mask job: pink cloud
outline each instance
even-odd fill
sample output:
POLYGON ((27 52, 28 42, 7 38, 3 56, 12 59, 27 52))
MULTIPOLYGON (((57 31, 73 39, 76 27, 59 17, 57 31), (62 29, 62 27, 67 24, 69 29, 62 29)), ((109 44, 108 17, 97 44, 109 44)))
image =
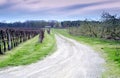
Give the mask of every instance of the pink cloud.
POLYGON ((75 14, 86 14, 92 11, 99 10, 101 10, 101 8, 104 12, 104 8, 106 11, 106 9, 110 9, 114 8, 112 9, 119 8, 120 8, 120 1, 116 1, 118 2, 115 2, 104 4, 94 6, 88 7, 81 9, 74 10, 73 12, 69 13, 70 15, 75 14))
MULTIPOLYGON (((42 11, 46 12, 46 15, 55 16, 61 16, 61 17, 63 16, 64 17, 72 15, 79 15, 77 14, 82 15, 89 14, 90 12, 103 9, 116 8, 120 8, 120 1, 118 0, 9 0, 9 2, 6 0, 0 0, 0 5, 3 5, 7 3, 8 4, 12 4, 12 6, 6 8, 8 9, 12 12, 11 15, 12 13, 17 12, 19 15, 19 12, 24 14, 22 15, 25 16, 24 11, 28 12, 29 13, 25 15, 29 15, 31 12, 36 12, 40 14, 38 15, 42 14, 38 11, 42 11), (93 4, 91 3, 98 3, 100 2, 104 2, 102 3, 103 4, 88 6, 83 8, 79 8, 72 10, 66 10, 64 11, 58 9, 62 8, 67 7, 75 5, 89 4, 89 3, 93 4), (108 1, 108 3, 104 3, 106 1, 108 1), (113 1, 114 2, 109 2, 109 1, 113 1)), ((34 13, 32 14, 35 15, 34 13)))
MULTIPOLYGON (((13 6, 9 8, 11 9, 15 9, 13 10, 17 9, 18 11, 18 9, 22 10, 35 11, 44 10, 56 8, 64 7, 77 4, 90 3, 96 2, 100 2, 102 0, 88 0, 90 1, 86 0, 9 0, 9 3, 13 3, 17 5, 13 5, 13 6)), ((108 0, 103 0, 106 1, 108 0)))
POLYGON ((0 6, 5 4, 6 2, 7 4, 7 0, 0 0, 0 6))

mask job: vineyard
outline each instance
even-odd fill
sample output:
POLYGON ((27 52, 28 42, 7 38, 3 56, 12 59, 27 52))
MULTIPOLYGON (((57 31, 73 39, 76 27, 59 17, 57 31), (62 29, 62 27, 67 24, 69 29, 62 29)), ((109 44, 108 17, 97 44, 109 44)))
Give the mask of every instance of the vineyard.
POLYGON ((62 0, 6 0, 0 0, 0 78, 120 78, 120 0, 62 0))
POLYGON ((40 41, 43 40, 43 37, 41 37, 41 33, 43 36, 44 34, 43 30, 39 28, 35 29, 27 28, 19 28, 21 29, 17 28, 0 28, 0 54, 5 54, 5 52, 12 49, 20 44, 20 43, 25 42, 25 41, 30 39, 34 37, 39 34, 40 34, 40 41))

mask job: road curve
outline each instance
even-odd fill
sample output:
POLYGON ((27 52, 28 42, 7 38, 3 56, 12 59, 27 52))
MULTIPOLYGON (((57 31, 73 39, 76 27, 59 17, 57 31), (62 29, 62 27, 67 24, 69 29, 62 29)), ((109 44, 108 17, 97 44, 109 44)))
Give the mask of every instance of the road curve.
POLYGON ((22 66, 12 67, 0 70, 0 78, 101 78, 101 74, 103 70, 102 64, 104 63, 104 59, 103 59, 93 50, 89 47, 85 45, 81 44, 76 41, 72 39, 67 38, 63 36, 60 36, 56 35, 57 45, 57 51, 53 54, 52 55, 47 57, 43 60, 36 63, 34 63, 30 65, 22 66))

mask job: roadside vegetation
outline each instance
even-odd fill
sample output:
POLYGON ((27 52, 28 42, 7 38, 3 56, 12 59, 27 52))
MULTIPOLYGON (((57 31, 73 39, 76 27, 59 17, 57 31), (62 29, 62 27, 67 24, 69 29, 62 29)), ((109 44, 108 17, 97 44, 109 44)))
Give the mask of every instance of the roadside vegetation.
POLYGON ((92 37, 82 36, 78 36, 70 34, 69 35, 69 30, 65 29, 55 29, 56 32, 65 36, 76 40, 80 42, 81 43, 92 46, 93 48, 94 49, 99 52, 102 56, 104 59, 105 57, 106 62, 105 67, 106 68, 104 73, 103 74, 103 78, 111 78, 109 77, 114 78, 119 78, 120 76, 120 43, 119 45, 120 41, 109 40, 103 39, 92 37))
POLYGON ((26 65, 29 64, 36 62, 39 60, 43 59, 45 57, 50 54, 54 51, 56 47, 55 46, 55 41, 56 41, 54 37, 54 33, 52 31, 51 34, 47 34, 46 32, 45 37, 42 43, 39 42, 39 36, 37 36, 23 43, 22 43, 13 49, 5 53, 7 54, 3 55, 0 55, 0 68, 10 66, 26 65))
MULTIPOLYGON (((101 20, 99 21, 94 20, 93 22, 93 20, 89 21, 87 19, 83 21, 64 21, 61 23, 63 28, 64 27, 67 29, 67 33, 72 36, 75 37, 76 40, 84 42, 91 45, 95 47, 95 49, 98 49, 98 51, 104 51, 105 55, 106 53, 106 58, 107 64, 109 63, 109 65, 106 66, 108 67, 109 74, 108 74, 109 76, 113 75, 117 75, 118 74, 119 76, 117 77, 111 77, 114 78, 119 78, 120 76, 120 18, 119 16, 115 15, 105 12, 103 12, 101 16, 101 20)), ((107 78, 109 77, 104 77, 107 78)))
POLYGON ((112 15, 108 13, 104 12, 101 16, 101 20, 100 21, 92 20, 91 21, 86 19, 83 21, 64 21, 60 24, 62 24, 62 27, 66 28, 64 27, 68 28, 70 34, 78 36, 80 35, 81 36, 93 37, 98 38, 113 40, 120 40, 120 18, 116 15, 112 15))

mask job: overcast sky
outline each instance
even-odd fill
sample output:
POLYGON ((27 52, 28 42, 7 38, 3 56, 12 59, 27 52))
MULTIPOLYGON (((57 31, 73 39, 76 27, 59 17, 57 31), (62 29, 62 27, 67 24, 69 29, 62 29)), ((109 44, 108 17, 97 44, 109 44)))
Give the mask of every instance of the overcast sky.
POLYGON ((100 16, 103 11, 110 12, 112 14, 120 14, 120 0, 0 0, 0 21, 4 21, 11 22, 17 21, 34 20, 56 20, 60 21, 65 20, 85 20, 83 19, 88 18, 90 20, 99 20, 100 18, 100 16))

